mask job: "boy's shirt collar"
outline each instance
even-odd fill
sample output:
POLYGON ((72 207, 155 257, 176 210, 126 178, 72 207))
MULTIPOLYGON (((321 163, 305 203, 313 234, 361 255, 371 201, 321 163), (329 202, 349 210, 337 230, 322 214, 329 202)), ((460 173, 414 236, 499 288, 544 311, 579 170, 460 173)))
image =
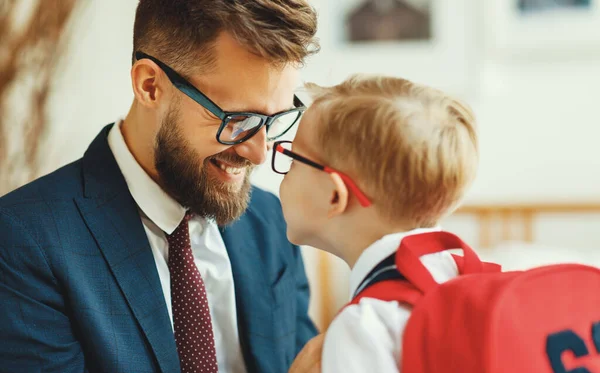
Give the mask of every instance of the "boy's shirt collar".
POLYGON ((365 249, 356 262, 350 274, 350 298, 354 294, 358 287, 367 275, 382 261, 394 253, 398 248, 400 243, 403 238, 412 235, 432 232, 441 231, 441 227, 434 227, 432 228, 420 228, 409 231, 390 234, 384 236, 365 249))

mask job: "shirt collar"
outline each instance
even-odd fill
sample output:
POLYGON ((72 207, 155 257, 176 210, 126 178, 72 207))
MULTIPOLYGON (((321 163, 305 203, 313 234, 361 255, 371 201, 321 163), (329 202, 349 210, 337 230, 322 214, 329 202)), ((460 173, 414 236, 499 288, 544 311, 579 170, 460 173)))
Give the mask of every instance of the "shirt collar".
POLYGON ((398 249, 399 245, 403 238, 412 235, 440 231, 440 227, 432 228, 420 228, 405 232, 400 232, 386 235, 366 248, 359 257, 351 271, 350 276, 350 298, 354 294, 360 284, 369 273, 374 268, 382 261, 392 254, 398 249))
POLYGON ((121 131, 121 125, 122 121, 118 121, 111 129, 108 138, 108 142, 112 152, 128 186, 130 192, 141 211, 155 224, 167 234, 171 234, 176 229, 183 219, 187 210, 165 192, 144 170, 136 160, 128 148, 121 131))

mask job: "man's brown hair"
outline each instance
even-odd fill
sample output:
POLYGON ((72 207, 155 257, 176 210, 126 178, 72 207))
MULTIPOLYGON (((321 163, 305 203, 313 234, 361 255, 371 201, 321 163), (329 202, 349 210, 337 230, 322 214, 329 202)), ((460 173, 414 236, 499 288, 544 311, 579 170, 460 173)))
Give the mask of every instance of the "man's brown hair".
POLYGON ((330 166, 348 174, 374 203, 375 207, 387 218, 410 225, 414 228, 432 226, 458 205, 476 175, 479 157, 476 123, 473 113, 467 105, 436 89, 416 84, 400 78, 355 76, 336 86, 324 88, 313 84, 306 84, 315 99, 310 110, 315 110, 317 125, 314 139, 324 161, 330 166))
POLYGON ((223 31, 230 33, 238 42, 252 52, 276 64, 291 63, 303 63, 306 57, 317 52, 320 48, 315 36, 317 28, 317 17, 314 8, 305 0, 140 0, 136 13, 134 28, 134 52, 139 50, 162 59, 184 73, 194 69, 209 69, 214 61, 212 50, 215 39, 223 31))

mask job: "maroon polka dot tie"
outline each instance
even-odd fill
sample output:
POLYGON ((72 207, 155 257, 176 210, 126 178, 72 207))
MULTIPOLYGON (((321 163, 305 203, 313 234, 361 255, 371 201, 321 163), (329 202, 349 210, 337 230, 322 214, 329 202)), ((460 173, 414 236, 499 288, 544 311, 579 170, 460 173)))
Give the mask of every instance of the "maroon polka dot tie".
POLYGON ((199 271, 194 262, 190 240, 188 222, 192 216, 188 213, 180 224, 172 234, 166 236, 169 245, 168 264, 170 274, 172 307, 176 344, 180 360, 182 373, 217 373, 218 369, 214 339, 209 308, 205 286, 199 271))

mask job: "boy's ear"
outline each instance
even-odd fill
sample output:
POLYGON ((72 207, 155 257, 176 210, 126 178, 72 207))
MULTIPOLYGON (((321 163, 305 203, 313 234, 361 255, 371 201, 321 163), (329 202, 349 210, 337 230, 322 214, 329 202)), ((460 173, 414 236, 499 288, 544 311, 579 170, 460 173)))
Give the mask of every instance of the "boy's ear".
POLYGON ((348 203, 349 196, 348 195, 348 189, 346 185, 339 174, 335 173, 331 173, 329 174, 334 186, 333 192, 329 203, 328 218, 331 218, 341 214, 346 210, 348 203))

